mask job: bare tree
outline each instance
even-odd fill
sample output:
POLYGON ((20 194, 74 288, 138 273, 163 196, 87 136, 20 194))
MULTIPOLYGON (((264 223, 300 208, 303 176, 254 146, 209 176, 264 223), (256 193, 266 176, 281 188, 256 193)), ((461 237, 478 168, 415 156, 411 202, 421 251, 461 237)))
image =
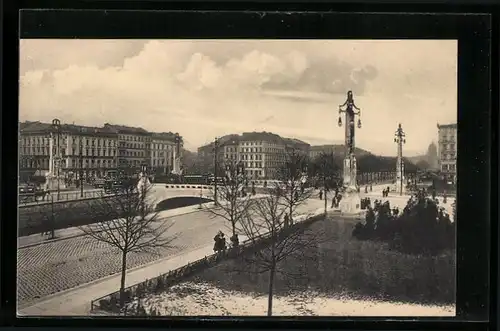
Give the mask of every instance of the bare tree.
POLYGON ((280 188, 279 192, 281 197, 280 201, 287 210, 288 217, 290 224, 293 224, 293 217, 298 207, 306 202, 312 195, 313 190, 306 187, 308 160, 307 155, 302 154, 295 149, 291 149, 285 156, 285 162, 277 171, 278 182, 274 185, 280 188))
POLYGON ((55 239, 56 237, 55 232, 59 215, 60 212, 54 208, 54 202, 53 195, 50 195, 50 209, 45 212, 43 216, 45 217, 43 219, 45 224, 42 223, 43 231, 42 235, 48 235, 48 240, 55 239))
POLYGON ((59 219, 61 219, 62 214, 60 208, 55 207, 52 194, 49 198, 49 203, 37 205, 35 208, 38 210, 35 214, 34 217, 30 216, 27 221, 26 228, 22 229, 28 233, 40 233, 41 236, 47 236, 46 239, 51 240, 56 238, 56 233, 57 223, 59 219))
POLYGON ((244 261, 243 265, 245 269, 243 272, 257 273, 258 274, 268 273, 268 306, 267 315, 272 317, 273 307, 273 298, 276 275, 281 274, 285 277, 300 277, 297 273, 288 271, 281 267, 281 263, 286 259, 290 257, 297 257, 304 258, 303 254, 306 249, 317 244, 320 239, 318 233, 310 231, 304 226, 299 223, 292 225, 288 225, 284 218, 284 214, 288 211, 283 201, 287 199, 288 193, 284 188, 277 186, 269 191, 271 191, 269 195, 263 198, 254 201, 253 206, 239 224, 239 232, 245 235, 252 244, 258 249, 252 254, 247 254, 240 256, 244 261))
POLYGON ((236 225, 247 213, 251 204, 251 195, 246 193, 247 185, 247 181, 242 163, 236 164, 229 164, 226 166, 223 183, 219 183, 217 192, 218 198, 218 204, 214 207, 207 207, 205 210, 214 218, 219 217, 225 220, 230 224, 233 238, 236 238, 237 230, 236 225))
POLYGON ((150 196, 152 185, 135 185, 134 181, 126 181, 120 193, 100 199, 89 208, 92 218, 97 222, 90 225, 79 227, 85 234, 118 250, 121 255, 120 305, 123 306, 128 253, 145 253, 158 254, 160 249, 171 248, 171 244, 175 237, 166 233, 172 224, 159 223, 158 213, 155 209, 154 202, 150 196))
POLYGON ((320 182, 323 187, 324 198, 324 202, 325 213, 327 212, 327 208, 328 200, 327 192, 337 187, 340 179, 340 168, 336 162, 335 162, 333 153, 321 153, 312 165, 314 169, 312 169, 315 176, 317 176, 320 180, 320 182))

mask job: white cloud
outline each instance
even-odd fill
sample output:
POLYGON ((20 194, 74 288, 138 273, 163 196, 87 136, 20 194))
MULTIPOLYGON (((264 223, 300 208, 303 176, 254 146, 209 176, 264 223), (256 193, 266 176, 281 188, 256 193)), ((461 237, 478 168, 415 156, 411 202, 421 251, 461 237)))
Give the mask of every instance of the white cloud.
POLYGON ((392 134, 399 121, 415 139, 407 139, 411 150, 425 150, 436 131, 436 122, 452 122, 456 120, 456 42, 424 41, 220 41, 153 40, 147 42, 129 41, 60 40, 56 41, 22 40, 21 56, 24 69, 20 78, 20 119, 49 121, 56 116, 63 121, 94 125, 110 122, 139 126, 152 130, 181 132, 190 148, 195 148, 220 134, 254 130, 266 130, 289 136, 307 137, 311 143, 342 140, 343 130, 336 127, 337 105, 343 103, 346 89, 353 89, 356 101, 363 110, 364 127, 357 136, 359 146, 381 153, 393 154, 392 134), (58 51, 47 52, 46 45, 58 51))

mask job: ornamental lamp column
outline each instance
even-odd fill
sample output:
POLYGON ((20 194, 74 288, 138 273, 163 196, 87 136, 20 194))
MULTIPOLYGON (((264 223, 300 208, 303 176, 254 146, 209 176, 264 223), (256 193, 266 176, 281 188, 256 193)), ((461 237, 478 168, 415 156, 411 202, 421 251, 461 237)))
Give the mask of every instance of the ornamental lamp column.
POLYGON ((406 143, 405 134, 402 128, 401 124, 399 124, 398 128, 395 133, 394 141, 397 145, 397 150, 396 173, 396 190, 399 191, 399 195, 402 196, 404 189, 404 167, 402 146, 406 143))

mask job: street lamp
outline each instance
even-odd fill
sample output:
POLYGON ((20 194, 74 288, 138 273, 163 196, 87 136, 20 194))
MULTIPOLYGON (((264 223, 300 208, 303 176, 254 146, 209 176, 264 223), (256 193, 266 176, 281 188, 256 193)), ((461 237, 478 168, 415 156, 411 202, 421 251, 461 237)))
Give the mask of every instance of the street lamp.
POLYGON ((83 180, 83 137, 84 136, 80 135, 79 144, 79 171, 80 191, 80 195, 82 199, 84 197, 83 180))
POLYGON ((175 175, 177 175, 179 176, 179 180, 181 179, 180 176, 180 137, 179 133, 175 133, 174 138, 175 145, 174 150, 174 156, 175 154, 174 160, 174 164, 173 166, 175 175))
MULTIPOLYGON (((404 194, 403 193, 403 182, 404 168, 402 152, 402 145, 406 143, 405 134, 402 128, 401 124, 399 124, 395 134, 394 142, 398 144, 397 161, 397 167, 400 183, 399 182, 399 187, 400 195, 404 194)), ((397 184, 397 179, 396 182, 397 184)))
POLYGON ((214 153, 214 204, 217 205, 217 183, 218 155, 219 141, 217 137, 216 137, 214 141, 214 145, 213 149, 214 153))
POLYGON ((60 120, 58 119, 53 119, 52 122, 52 128, 54 133, 56 137, 56 155, 55 162, 53 163, 57 164, 56 178, 57 182, 57 199, 59 202, 60 196, 60 142, 59 144, 60 138, 60 120))

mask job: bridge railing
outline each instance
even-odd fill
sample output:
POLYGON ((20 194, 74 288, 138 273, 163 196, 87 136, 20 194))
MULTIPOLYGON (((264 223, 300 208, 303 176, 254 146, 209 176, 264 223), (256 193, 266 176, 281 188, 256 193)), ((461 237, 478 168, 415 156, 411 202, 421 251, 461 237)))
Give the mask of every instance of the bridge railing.
POLYGON ((44 192, 43 194, 38 192, 33 194, 19 194, 19 205, 38 204, 43 204, 47 203, 67 201, 87 199, 99 198, 106 194, 101 190, 93 190, 91 191, 84 191, 83 194, 79 191, 67 192, 60 192, 58 195, 57 192, 44 192))

